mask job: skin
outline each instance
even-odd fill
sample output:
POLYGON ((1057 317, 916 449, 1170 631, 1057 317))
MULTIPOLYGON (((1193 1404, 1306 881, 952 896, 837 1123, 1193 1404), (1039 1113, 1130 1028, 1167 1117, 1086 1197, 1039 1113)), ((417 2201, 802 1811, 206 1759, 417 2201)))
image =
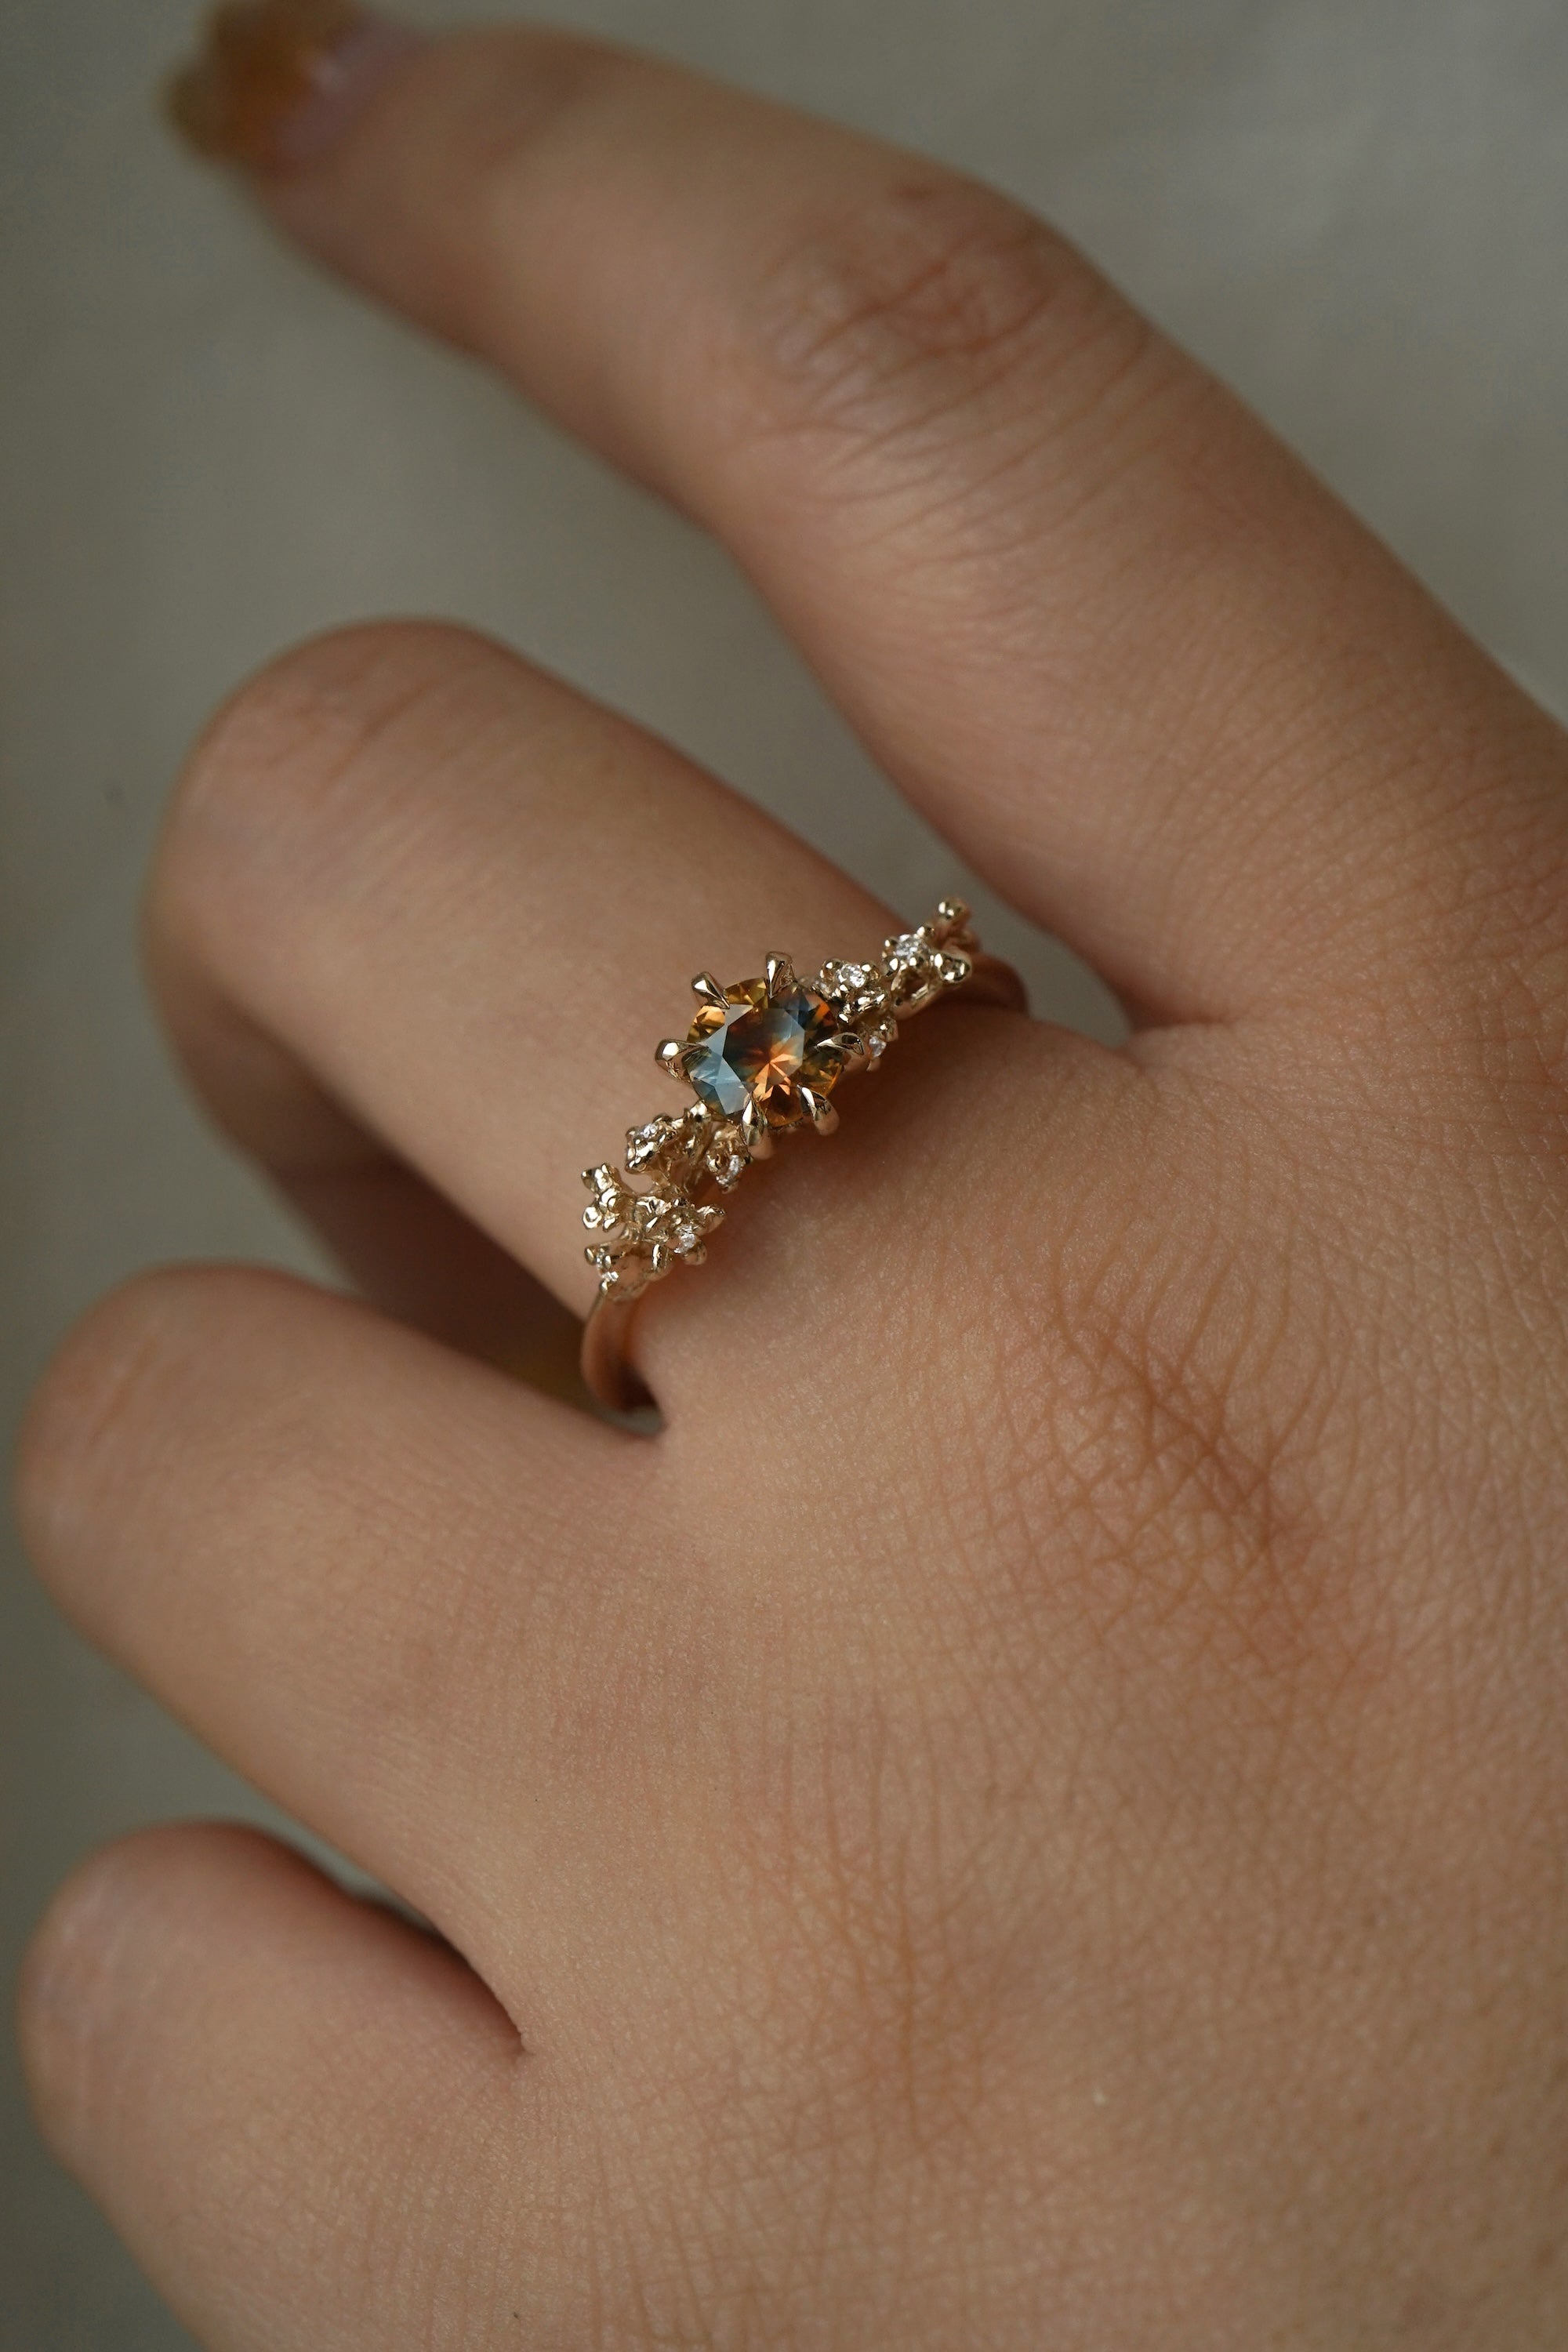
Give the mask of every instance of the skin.
POLYGON ((41 2123, 202 2342, 224 2352, 1510 2352, 1568 2336, 1568 743, 1313 480, 1044 226, 936 167, 613 51, 518 29, 442 41, 403 67, 331 156, 260 191, 280 225, 347 276, 468 347, 730 544, 890 773, 978 868, 1108 974, 1137 1022, 1120 1053, 1014 1015, 956 1008, 915 1028, 837 1138, 743 1187, 711 1266, 654 1295, 638 1345, 668 1425, 652 1442, 595 1422, 496 1369, 550 1350, 588 1298, 574 1171, 658 1103, 647 1047, 697 961, 737 976, 778 940, 807 967, 879 940, 888 911, 679 755, 492 645, 433 627, 363 628, 302 648, 238 693, 195 751, 152 887, 151 970, 171 1031, 209 1106, 338 1244, 368 1305, 246 1269, 158 1272, 110 1299, 65 1346, 25 1433, 19 1502, 37 1568, 69 1616, 266 1790, 425 1914, 438 1941, 248 1832, 167 1827, 92 1860, 56 1901, 26 1971, 21 2031, 41 2123))

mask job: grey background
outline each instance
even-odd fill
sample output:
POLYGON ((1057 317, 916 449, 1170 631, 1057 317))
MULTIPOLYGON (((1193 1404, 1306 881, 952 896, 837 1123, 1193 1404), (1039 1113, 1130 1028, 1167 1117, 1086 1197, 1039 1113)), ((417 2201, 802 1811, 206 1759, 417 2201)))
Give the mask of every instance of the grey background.
MULTIPOLYGON (((192 33, 186 0, 0 0, 0 1412, 9 1423, 60 1329, 110 1281, 153 1258, 219 1254, 308 1261, 261 1190, 204 1134, 172 1081, 137 993, 132 910, 160 805, 184 744, 221 692, 290 638, 342 619, 401 609, 456 614, 500 632, 665 731, 792 820, 913 913, 952 878, 952 863, 868 769, 720 555, 457 362, 374 314, 276 247, 227 190, 175 155, 152 116, 149 92, 192 33)), ((1235 381, 1545 699, 1568 701, 1568 473, 1560 425, 1568 388, 1568 22, 1559 0, 581 0, 557 13, 917 143, 979 170, 1053 214, 1170 326, 1235 381)), ((31 1917, 73 1858, 121 1828, 174 1811, 265 1810, 50 1617, 9 1540, 0 1576, 0 1967, 9 1975, 31 1917)), ((186 2341, 30 2136, 8 2051, 0 2061, 0 2352, 164 2352, 186 2341)), ((1012 930, 1042 1003, 1069 1018, 1104 1015, 1058 950, 1012 930)))

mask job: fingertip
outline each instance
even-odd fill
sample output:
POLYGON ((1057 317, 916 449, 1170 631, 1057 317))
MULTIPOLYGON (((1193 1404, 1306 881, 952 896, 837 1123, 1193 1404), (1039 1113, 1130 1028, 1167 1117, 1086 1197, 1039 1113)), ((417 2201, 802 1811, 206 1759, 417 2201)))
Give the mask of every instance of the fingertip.
POLYGON ((265 174, 300 170, 330 152, 397 68, 426 45, 422 34, 346 0, 230 0, 209 16, 199 51, 172 78, 165 93, 165 110, 174 133, 203 158, 265 174))

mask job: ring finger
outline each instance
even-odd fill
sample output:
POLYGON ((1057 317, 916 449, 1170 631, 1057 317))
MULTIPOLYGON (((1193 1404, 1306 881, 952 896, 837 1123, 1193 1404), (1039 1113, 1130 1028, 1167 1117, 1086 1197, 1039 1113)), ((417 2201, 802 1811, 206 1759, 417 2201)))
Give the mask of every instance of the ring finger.
MULTIPOLYGON (((588 1292, 575 1169, 603 1152, 658 1086, 645 1022, 705 950, 720 969, 754 969, 773 940, 816 957, 875 942, 887 913, 824 859, 650 740, 487 643, 446 629, 363 629, 303 648, 239 694, 198 749, 169 826, 152 894, 153 964, 174 1029, 218 1115, 308 1202, 355 1135, 378 1138, 408 1188, 405 1213, 458 1221, 503 1264, 523 1261, 569 1303, 588 1292)), ((284 1803, 417 1902, 471 1950, 477 1928, 464 1886, 499 1793, 471 1726, 505 1706, 510 1749, 531 1792, 549 1789, 561 1677, 534 1638, 538 1605, 584 1617, 633 1604, 611 1581, 628 1518, 653 1542, 681 1473, 625 1440, 441 1359, 333 1302, 201 1275, 153 1285, 153 1307, 89 1327, 47 1389, 29 1451, 32 1540, 41 1570, 80 1623, 284 1803), (481 1513, 487 1444, 505 1467, 518 1525, 481 1513), (147 1464, 177 1457, 178 1479, 148 1478, 147 1464)), ((709 1367, 752 1337, 745 1297, 731 1318, 695 1326, 709 1367)))
MULTIPOLYGON (((576 1171, 614 1153, 626 1127, 663 1105, 650 1047, 659 1030, 682 1025, 695 964, 737 977, 781 946, 802 962, 869 950, 890 926, 888 911, 811 848, 658 742, 484 640, 442 627, 384 625, 308 645, 241 691, 197 749, 165 836, 151 900, 151 965, 173 1034, 218 1118, 342 1240, 334 1182, 375 1150, 399 1193, 391 1222, 441 1222, 443 1265, 464 1255, 506 1289, 502 1268, 520 1261, 569 1308, 589 1297, 576 1171), (454 1209, 472 1240, 458 1248, 454 1209)), ((376 1255, 406 1265, 428 1236, 410 1229, 376 1255)), ((395 1308, 396 1273, 371 1287, 395 1308)), ((363 1224, 363 1184, 349 1204, 363 1224)))

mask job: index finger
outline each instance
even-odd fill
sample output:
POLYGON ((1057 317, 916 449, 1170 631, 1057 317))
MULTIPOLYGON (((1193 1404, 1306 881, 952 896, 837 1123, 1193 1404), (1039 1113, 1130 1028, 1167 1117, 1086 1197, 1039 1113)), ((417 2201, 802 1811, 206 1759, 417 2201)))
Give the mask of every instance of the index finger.
POLYGON ((871 746, 971 860, 1028 913, 1071 940, 1131 998, 1169 1016, 1218 1014, 1365 982, 1369 971, 1474 947, 1476 907, 1555 906, 1563 859, 1562 740, 1395 564, 1231 397, 1146 322, 1065 241, 1006 200, 936 165, 656 63, 559 34, 513 28, 435 42, 404 57, 344 136, 264 180, 274 214, 311 247, 426 323, 489 356, 570 425, 714 528, 746 564, 871 746))

